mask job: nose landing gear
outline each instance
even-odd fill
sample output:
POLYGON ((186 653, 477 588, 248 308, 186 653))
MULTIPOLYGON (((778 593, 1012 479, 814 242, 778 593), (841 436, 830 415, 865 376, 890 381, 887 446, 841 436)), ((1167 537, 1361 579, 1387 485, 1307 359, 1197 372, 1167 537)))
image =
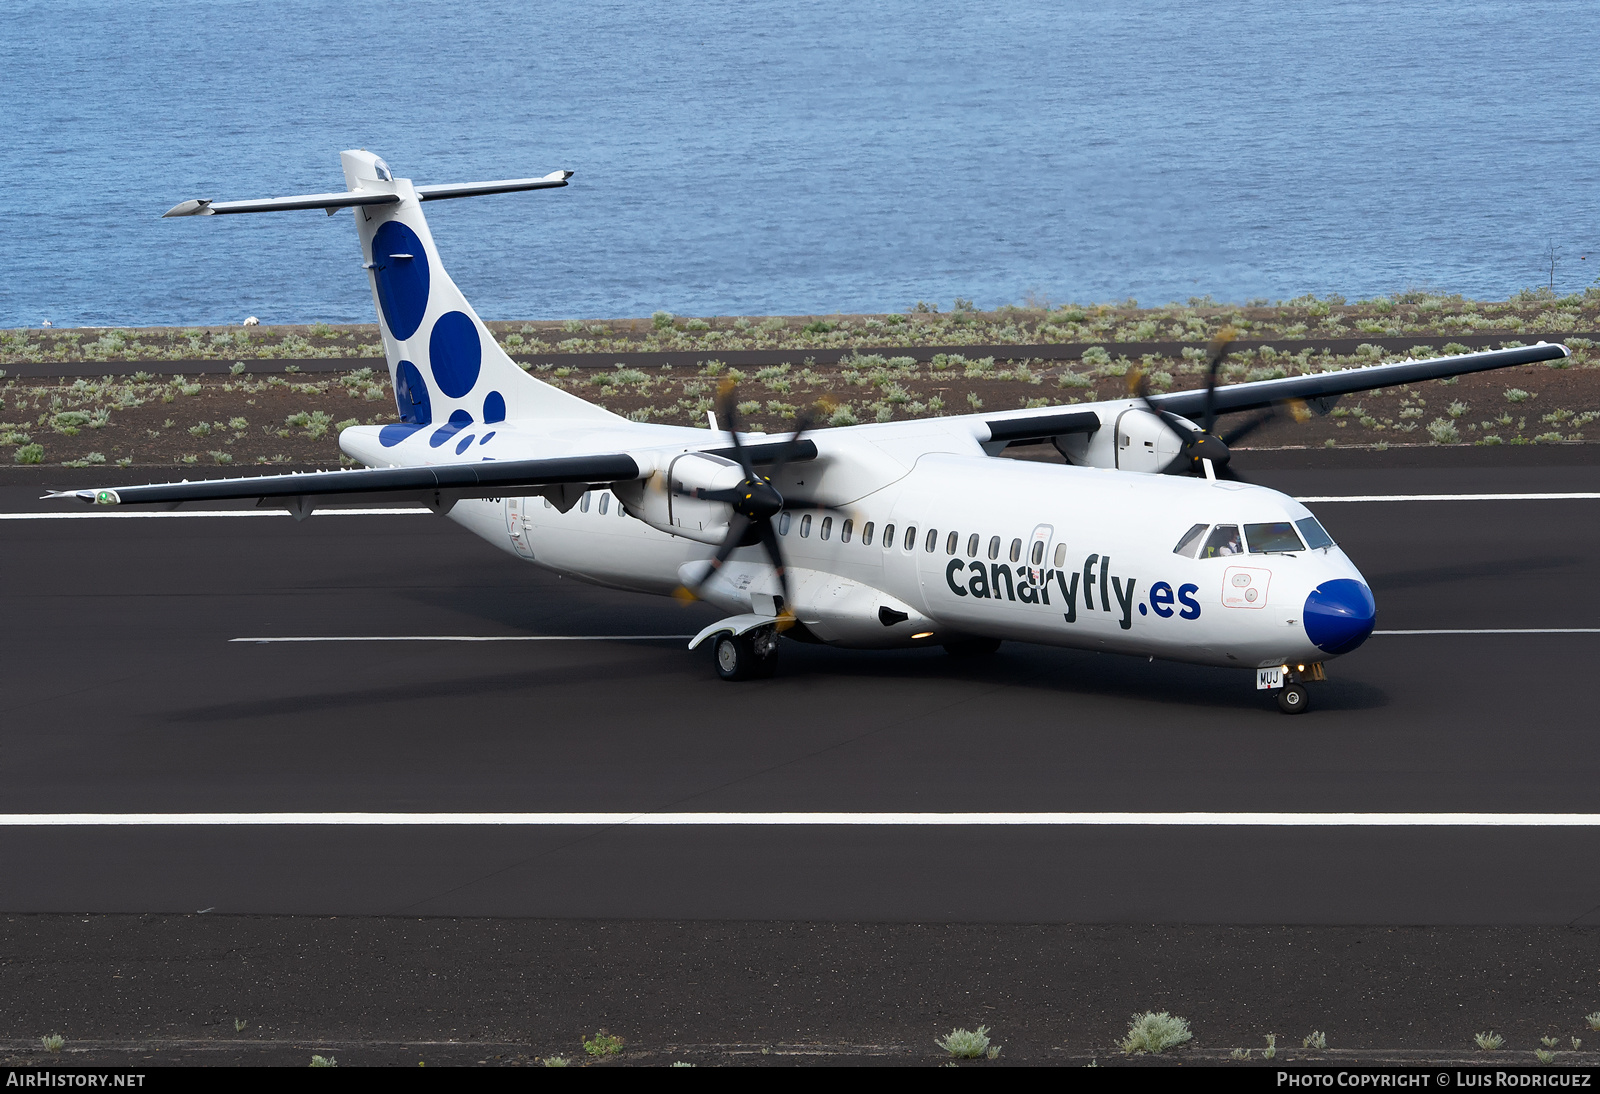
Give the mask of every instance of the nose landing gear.
POLYGON ((1309 708, 1309 697, 1306 684, 1311 681, 1326 680, 1323 664, 1318 663, 1288 664, 1275 668, 1258 670, 1258 688, 1270 688, 1276 691, 1275 699, 1279 710, 1285 714, 1300 714, 1309 708))

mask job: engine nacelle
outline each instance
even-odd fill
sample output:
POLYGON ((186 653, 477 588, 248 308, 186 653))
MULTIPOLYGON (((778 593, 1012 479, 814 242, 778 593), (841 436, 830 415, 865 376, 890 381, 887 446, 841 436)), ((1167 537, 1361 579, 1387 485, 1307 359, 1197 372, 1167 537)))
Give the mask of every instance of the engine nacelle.
POLYGON ((616 491, 630 513, 657 529, 707 544, 721 544, 727 536, 732 509, 728 503, 703 500, 692 496, 697 489, 722 490, 738 486, 744 479, 744 472, 736 461, 702 451, 676 455, 665 469, 640 482, 618 485, 616 491))
POLYGON ((1150 473, 1158 472, 1169 464, 1182 450, 1183 439, 1167 423, 1141 405, 1133 404, 1111 414, 1102 412, 1102 419, 1110 418, 1111 428, 1103 427, 1091 434, 1072 434, 1055 439, 1056 446, 1069 461, 1080 466, 1099 467, 1150 473))

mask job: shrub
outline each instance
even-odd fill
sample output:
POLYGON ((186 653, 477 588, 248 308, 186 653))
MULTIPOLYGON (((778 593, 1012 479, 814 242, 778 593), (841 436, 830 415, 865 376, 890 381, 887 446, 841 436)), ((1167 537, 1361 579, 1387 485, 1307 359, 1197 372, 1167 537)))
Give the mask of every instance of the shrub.
POLYGON ((1454 444, 1460 441, 1460 434, 1455 424, 1450 420, 1443 418, 1438 418, 1427 424, 1427 432, 1434 442, 1440 444, 1454 444))
POLYGON ((1531 393, 1519 388, 1507 388, 1503 393, 1506 400, 1511 403, 1520 403, 1527 400, 1531 397, 1531 393))
POLYGON ((592 1039, 585 1039, 582 1044, 585 1050, 590 1056, 603 1057, 615 1055, 621 1052, 624 1043, 623 1039, 601 1030, 596 1033, 592 1039))
POLYGON ((710 330, 710 324, 706 320, 698 318, 694 318, 686 321, 684 325, 686 330, 697 332, 703 332, 710 330))
POLYGON ((675 316, 670 312, 663 310, 659 310, 651 314, 651 318, 654 329, 659 330, 665 330, 673 327, 675 316))
POLYGON ((13 456, 16 463, 23 464, 42 464, 44 450, 42 445, 35 443, 30 444, 22 445, 15 449, 13 456))
POLYGON ((1492 1031, 1478 1033, 1474 1037, 1474 1041, 1479 1049, 1487 1051, 1497 1050, 1504 1045, 1504 1037, 1492 1031))
POLYGON ((1001 1047, 997 1045, 991 1046, 988 1027, 980 1026, 975 1032, 960 1028, 953 1029, 948 1035, 935 1039, 935 1044, 953 1057, 973 1059, 983 1056, 994 1060, 999 1054, 1001 1047))
POLYGON ((1304 1038, 1302 1043, 1304 1048, 1310 1050, 1324 1050, 1327 1046, 1326 1036, 1324 1032, 1320 1031, 1314 1031, 1304 1038))
POLYGON ((1190 1040, 1193 1036, 1184 1018, 1171 1016, 1168 1012, 1147 1012, 1133 1015, 1126 1035, 1118 1044, 1125 1054, 1158 1054, 1190 1040))
POLYGON ((336 1058, 332 1057, 324 1057, 313 1053, 309 1067, 338 1067, 336 1058))
POLYGON ((41 1038, 41 1046, 47 1051, 53 1053, 58 1053, 62 1050, 64 1043, 64 1038, 58 1034, 50 1034, 41 1038))

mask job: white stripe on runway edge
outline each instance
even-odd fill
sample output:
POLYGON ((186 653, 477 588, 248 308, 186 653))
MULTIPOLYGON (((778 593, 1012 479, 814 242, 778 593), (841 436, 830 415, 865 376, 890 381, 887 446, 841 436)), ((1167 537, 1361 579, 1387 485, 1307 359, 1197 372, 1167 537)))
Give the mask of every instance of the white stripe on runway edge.
POLYGON ((575 635, 445 636, 334 636, 240 637, 229 639, 229 643, 271 644, 288 643, 421 642, 551 642, 685 640, 693 638, 693 634, 675 634, 671 635, 575 635))
POLYGON ((1372 632, 1373 636, 1440 635, 1510 635, 1533 634, 1600 634, 1600 628, 1507 628, 1505 629, 1424 629, 1402 630, 1376 630, 1372 632))
MULTIPOLYGON (((0 513, 0 520, 59 520, 159 518, 222 518, 291 516, 287 509, 266 508, 210 511, 107 511, 44 513, 0 513)), ((349 516, 404 515, 432 514, 432 510, 425 508, 329 508, 313 510, 312 516, 332 515, 349 516)))
POLYGON ((1600 492, 1565 492, 1561 493, 1500 493, 1452 494, 1372 495, 1337 496, 1302 496, 1293 499, 1302 503, 1432 501, 1443 501, 1594 500, 1600 499, 1600 492))
POLYGON ((1337 813, 1245 812, 738 812, 632 813, 575 812, 423 813, 389 812, 265 812, 261 813, 125 813, 0 814, 0 827, 87 826, 756 826, 1045 826, 1068 827, 1146 826, 1198 827, 1213 826, 1276 827, 1600 827, 1600 813, 1337 813))
MULTIPOLYGON (((1600 492, 1565 492, 1561 493, 1501 493, 1325 496, 1302 496, 1294 499, 1304 504, 1425 501, 1501 501, 1600 500, 1600 492)), ((287 510, 274 508, 206 511, 100 511, 82 512, 0 513, 0 520, 75 520, 90 519, 278 517, 290 515, 287 510)), ((313 516, 335 515, 344 516, 417 515, 431 514, 432 510, 424 508, 330 508, 313 510, 313 516)))

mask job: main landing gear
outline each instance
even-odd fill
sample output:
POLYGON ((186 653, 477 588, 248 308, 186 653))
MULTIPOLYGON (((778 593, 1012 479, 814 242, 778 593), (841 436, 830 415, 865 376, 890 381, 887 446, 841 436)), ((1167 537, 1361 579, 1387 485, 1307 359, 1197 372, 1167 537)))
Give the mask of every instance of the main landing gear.
POLYGON ((756 628, 741 635, 725 634, 718 635, 712 646, 714 661, 718 675, 724 680, 733 681, 771 677, 776 670, 778 637, 776 627, 768 625, 756 628))

